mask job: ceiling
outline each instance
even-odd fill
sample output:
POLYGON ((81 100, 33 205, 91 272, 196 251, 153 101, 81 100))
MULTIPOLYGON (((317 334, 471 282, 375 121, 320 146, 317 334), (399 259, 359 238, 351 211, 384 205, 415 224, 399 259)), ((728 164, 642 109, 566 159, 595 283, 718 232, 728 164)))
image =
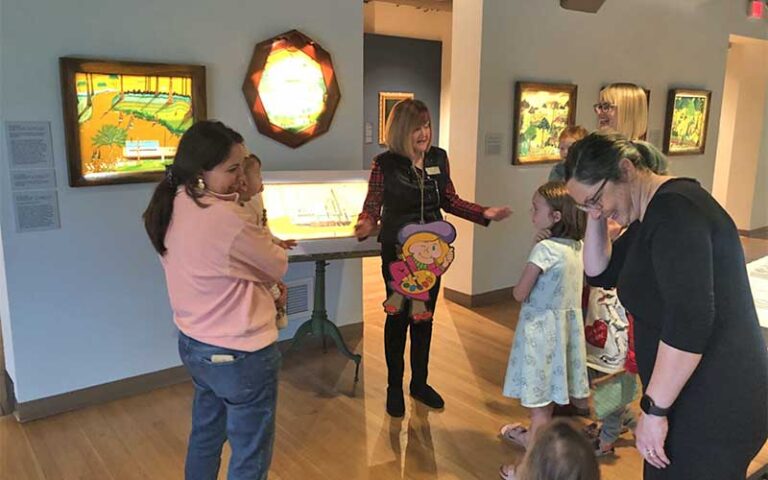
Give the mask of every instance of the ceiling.
POLYGON ((364 3, 379 2, 410 6, 426 11, 452 11, 452 0, 363 0, 364 3))

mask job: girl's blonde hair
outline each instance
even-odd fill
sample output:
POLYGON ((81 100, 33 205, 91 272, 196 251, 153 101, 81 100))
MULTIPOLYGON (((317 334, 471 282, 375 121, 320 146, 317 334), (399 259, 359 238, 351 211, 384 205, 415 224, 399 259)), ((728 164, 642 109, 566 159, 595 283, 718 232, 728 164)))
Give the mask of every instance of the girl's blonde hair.
POLYGON ((432 242, 437 241, 441 249, 441 255, 436 260, 437 264, 442 264, 444 261, 446 256, 450 250, 450 245, 437 235, 433 233, 425 232, 421 232, 412 235, 406 240, 402 247, 403 256, 408 256, 410 252, 410 248, 416 243, 421 242, 432 242))
POLYGON ((586 214, 577 208, 574 201, 567 191, 565 183, 560 181, 552 181, 541 186, 537 189, 537 193, 543 197, 547 203, 553 210, 561 213, 561 219, 550 227, 552 237, 579 240, 583 239, 586 226, 586 214))
MULTIPOLYGON (((426 106, 422 101, 413 99, 407 99, 399 102, 395 105, 389 115, 386 123, 385 138, 388 149, 393 152, 406 157, 411 158, 414 154, 411 138, 411 134, 417 129, 427 123, 431 122, 429 111, 426 106)), ((432 138, 430 134, 430 143, 432 138)))
POLYGON ((600 475, 599 467, 592 447, 583 434, 567 421, 563 419, 556 419, 538 431, 533 443, 518 470, 518 480, 600 480, 600 475))
POLYGON ((629 83, 614 83, 602 89, 600 93, 600 102, 608 102, 615 105, 617 118, 617 132, 622 134, 632 140, 637 140, 642 138, 646 134, 648 119, 648 101, 645 91, 637 85, 629 83))

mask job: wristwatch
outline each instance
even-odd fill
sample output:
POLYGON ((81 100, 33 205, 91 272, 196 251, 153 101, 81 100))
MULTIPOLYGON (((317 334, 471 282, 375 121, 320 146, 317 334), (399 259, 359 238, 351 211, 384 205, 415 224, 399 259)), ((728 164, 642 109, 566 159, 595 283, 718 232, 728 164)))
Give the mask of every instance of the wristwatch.
POLYGON ((662 408, 656 405, 653 399, 648 395, 646 394, 641 397, 640 403, 640 407, 643 412, 648 415, 652 415, 661 417, 665 417, 670 413, 671 408, 662 408))

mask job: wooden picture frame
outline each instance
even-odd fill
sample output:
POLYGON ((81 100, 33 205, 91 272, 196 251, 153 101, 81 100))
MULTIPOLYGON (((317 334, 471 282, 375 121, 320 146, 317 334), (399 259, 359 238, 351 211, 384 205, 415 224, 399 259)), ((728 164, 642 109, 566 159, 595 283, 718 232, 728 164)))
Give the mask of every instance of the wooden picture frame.
POLYGON ((575 124, 578 86, 573 84, 558 84, 523 82, 515 82, 513 147, 512 164, 517 165, 548 163, 560 161, 559 150, 559 136, 563 129, 575 124))
POLYGON ((206 102, 205 67, 198 65, 182 65, 61 57, 59 61, 61 81, 64 125, 70 186, 75 187, 159 181, 164 175, 166 165, 172 163, 181 136, 193 123, 206 118, 206 102))
POLYGON ((691 155, 700 155, 705 152, 711 100, 711 91, 707 90, 687 89, 669 89, 665 121, 663 150, 668 156, 691 155))
POLYGON ((386 144, 386 124, 389 114, 394 106, 400 101, 408 99, 414 99, 415 97, 414 93, 408 92, 379 92, 379 104, 378 141, 380 145, 386 144))

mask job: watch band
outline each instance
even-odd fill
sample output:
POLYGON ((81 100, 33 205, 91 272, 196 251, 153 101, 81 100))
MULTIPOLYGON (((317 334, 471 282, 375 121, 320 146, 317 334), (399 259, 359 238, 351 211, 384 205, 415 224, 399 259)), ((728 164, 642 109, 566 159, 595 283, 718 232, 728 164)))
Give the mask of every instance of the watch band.
POLYGON ((671 408, 663 408, 656 405, 654 401, 649 395, 645 394, 641 399, 640 404, 641 409, 645 414, 663 417, 667 416, 671 410, 671 408))

